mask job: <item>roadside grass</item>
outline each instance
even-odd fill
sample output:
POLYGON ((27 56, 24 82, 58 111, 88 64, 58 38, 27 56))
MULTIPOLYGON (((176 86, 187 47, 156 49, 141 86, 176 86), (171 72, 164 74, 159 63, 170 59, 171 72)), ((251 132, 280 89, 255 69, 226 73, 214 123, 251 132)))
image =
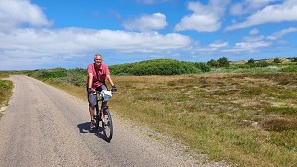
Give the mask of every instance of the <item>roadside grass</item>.
POLYGON ((42 81, 57 88, 63 90, 68 93, 81 99, 86 99, 87 97, 86 89, 84 89, 81 87, 79 87, 69 83, 63 82, 61 80, 57 79, 50 79, 42 81))
MULTIPOLYGON (((0 73, 0 108, 1 108, 8 105, 8 101, 10 96, 11 96, 13 88, 13 83, 11 81, 7 80, 3 80, 3 78, 5 78, 9 77, 9 75, 5 73, 1 72, 0 73)), ((4 112, 0 110, 0 119, 3 113, 1 112, 4 112)))

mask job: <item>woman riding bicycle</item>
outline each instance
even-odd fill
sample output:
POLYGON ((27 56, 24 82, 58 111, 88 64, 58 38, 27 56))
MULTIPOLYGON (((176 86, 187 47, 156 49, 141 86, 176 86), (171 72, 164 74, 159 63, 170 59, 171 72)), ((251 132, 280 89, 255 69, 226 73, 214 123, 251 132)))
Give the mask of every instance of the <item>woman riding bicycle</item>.
MULTIPOLYGON (((88 66, 87 70, 88 74, 87 85, 86 83, 87 89, 89 106, 89 110, 90 114, 91 122, 90 128, 95 128, 94 114, 97 101, 97 94, 94 94, 95 90, 96 91, 108 90, 105 82, 106 78, 112 87, 112 90, 110 91, 114 92, 118 90, 117 89, 112 80, 110 76, 110 73, 107 65, 102 63, 102 57, 100 54, 96 54, 94 58, 94 63, 90 63, 88 66)), ((107 100, 105 103, 104 101, 104 106, 108 105, 107 104, 107 100)))

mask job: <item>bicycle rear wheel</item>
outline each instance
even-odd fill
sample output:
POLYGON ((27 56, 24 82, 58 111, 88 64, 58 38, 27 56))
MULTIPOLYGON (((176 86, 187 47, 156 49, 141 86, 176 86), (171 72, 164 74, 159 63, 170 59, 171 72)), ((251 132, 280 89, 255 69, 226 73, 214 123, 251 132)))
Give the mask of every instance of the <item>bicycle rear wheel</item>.
POLYGON ((107 108, 104 112, 104 116, 102 122, 102 124, 103 132, 107 140, 110 141, 112 138, 113 133, 113 129, 112 118, 110 113, 108 109, 107 108))

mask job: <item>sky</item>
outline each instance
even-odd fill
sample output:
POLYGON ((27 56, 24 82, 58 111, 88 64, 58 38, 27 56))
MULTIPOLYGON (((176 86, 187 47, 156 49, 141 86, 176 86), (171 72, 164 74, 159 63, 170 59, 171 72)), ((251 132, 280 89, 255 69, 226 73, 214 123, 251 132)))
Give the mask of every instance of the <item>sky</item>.
POLYGON ((201 62, 206 62, 212 59, 217 60, 224 57, 231 61, 247 60, 252 59, 257 60, 271 58, 288 58, 297 57, 297 0, 0 0, 0 70, 24 70, 47 69, 60 67, 68 69, 81 68, 86 68, 88 64, 93 62, 94 55, 99 52, 103 57, 104 63, 110 65, 130 63, 153 59, 168 58, 182 61, 201 62))

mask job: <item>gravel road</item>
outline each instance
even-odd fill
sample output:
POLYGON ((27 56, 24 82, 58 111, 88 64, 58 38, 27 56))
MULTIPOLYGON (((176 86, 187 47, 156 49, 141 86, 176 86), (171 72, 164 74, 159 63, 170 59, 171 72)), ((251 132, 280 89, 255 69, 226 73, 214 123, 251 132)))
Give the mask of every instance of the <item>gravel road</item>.
POLYGON ((217 163, 203 164, 184 152, 181 146, 164 145, 164 143, 159 140, 149 137, 147 133, 138 127, 134 127, 126 121, 119 118, 116 114, 112 113, 114 125, 114 135, 111 142, 106 142, 101 132, 89 130, 89 124, 88 105, 86 101, 81 100, 62 91, 47 85, 39 81, 26 76, 13 75, 9 79, 13 81, 15 85, 14 92, 6 109, 4 114, 0 120, 0 166, 3 167, 62 166, 76 166, 80 167, 109 166, 115 167, 120 166, 138 167, 143 166, 202 166, 219 166, 217 163))

